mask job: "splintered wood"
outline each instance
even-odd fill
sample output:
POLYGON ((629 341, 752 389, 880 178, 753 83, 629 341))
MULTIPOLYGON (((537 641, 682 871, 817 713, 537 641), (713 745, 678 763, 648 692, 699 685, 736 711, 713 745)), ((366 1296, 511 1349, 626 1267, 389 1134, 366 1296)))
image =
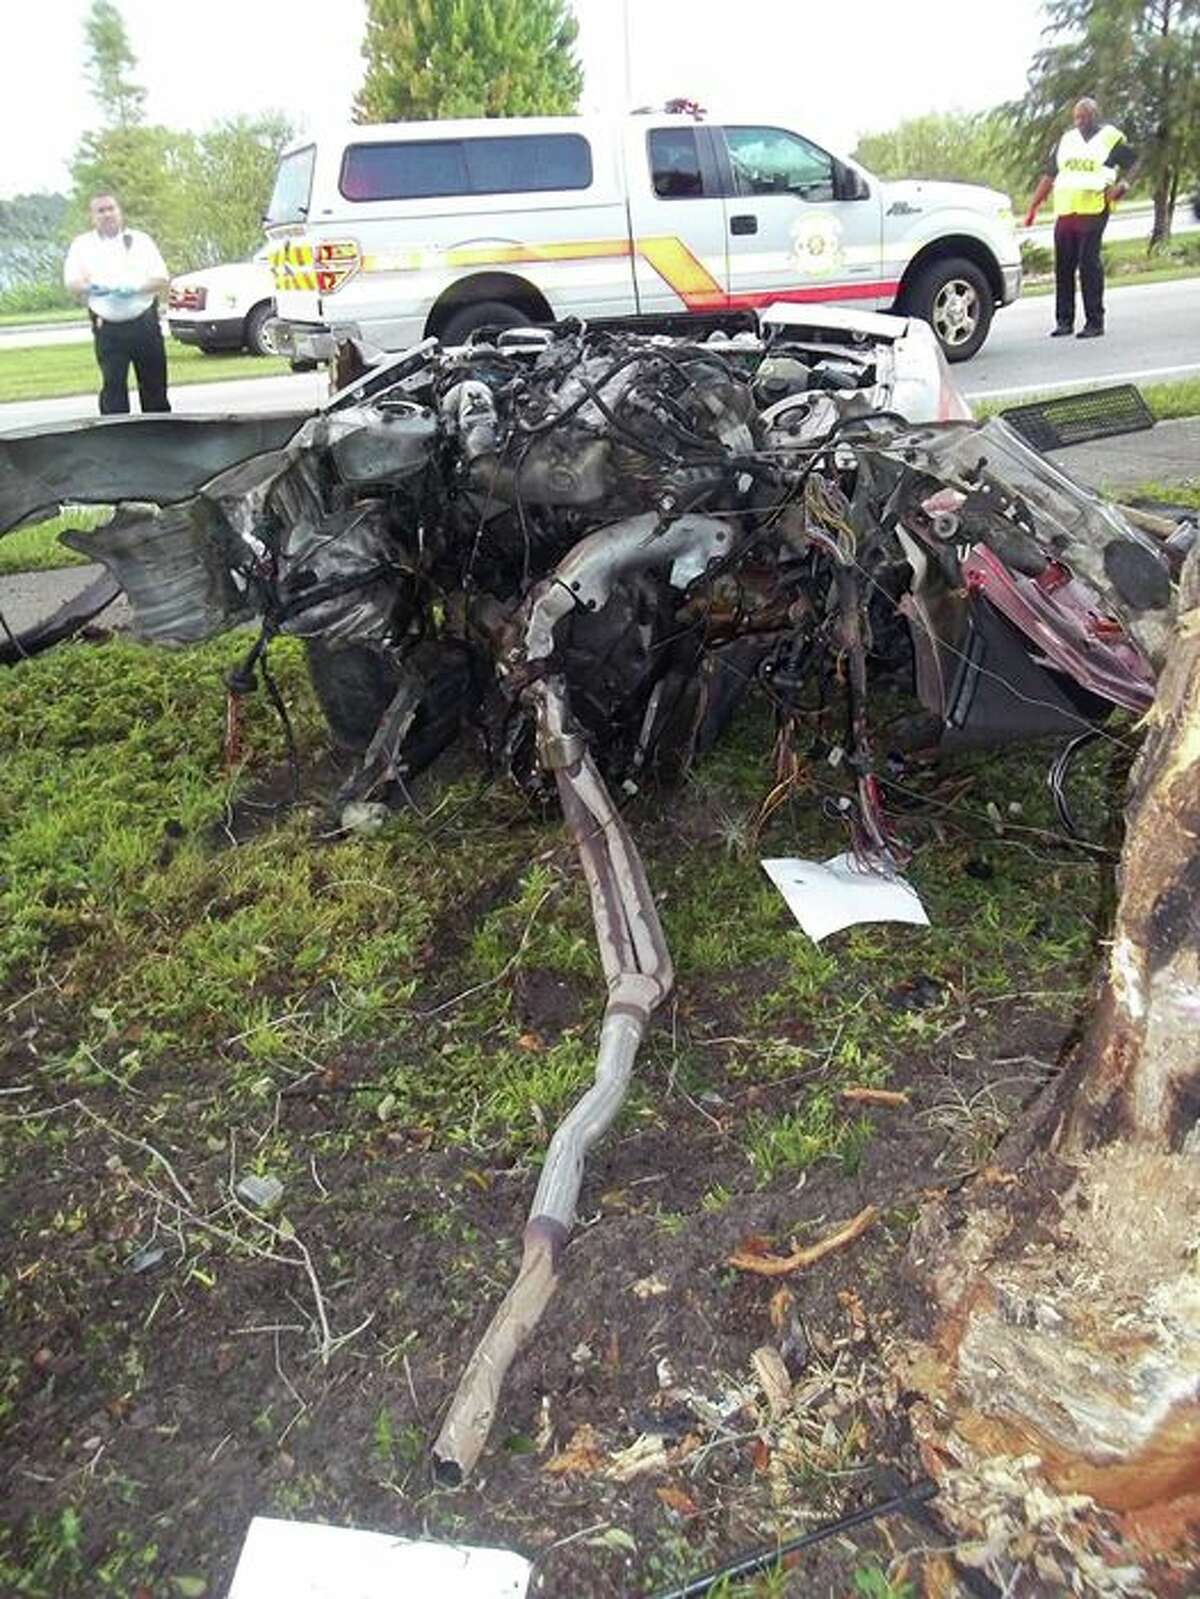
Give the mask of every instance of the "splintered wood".
POLYGON ((795 1248, 792 1254, 785 1256, 744 1252, 736 1252, 728 1258, 728 1264, 737 1269, 768 1277, 778 1277, 815 1264, 829 1254, 854 1241, 874 1222, 878 1215, 878 1207, 869 1204, 860 1213, 834 1232, 811 1246, 795 1248))

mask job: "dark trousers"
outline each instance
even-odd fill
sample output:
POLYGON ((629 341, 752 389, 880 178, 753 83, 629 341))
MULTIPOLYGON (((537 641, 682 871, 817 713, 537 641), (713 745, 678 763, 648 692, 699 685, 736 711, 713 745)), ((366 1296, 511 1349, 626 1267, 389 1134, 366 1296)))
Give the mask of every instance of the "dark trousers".
POLYGON ((124 322, 103 322, 93 318, 95 350, 103 381, 99 402, 100 415, 129 414, 128 370, 131 363, 135 370, 142 414, 169 412, 166 357, 156 305, 151 305, 140 317, 124 322))
POLYGON ((1085 323, 1089 326, 1102 327, 1104 323, 1104 275, 1101 257, 1101 241, 1107 221, 1107 211, 1096 215, 1063 215, 1056 219, 1054 236, 1056 293, 1056 324, 1061 327, 1072 327, 1075 321, 1076 277, 1078 273, 1082 295, 1085 323))

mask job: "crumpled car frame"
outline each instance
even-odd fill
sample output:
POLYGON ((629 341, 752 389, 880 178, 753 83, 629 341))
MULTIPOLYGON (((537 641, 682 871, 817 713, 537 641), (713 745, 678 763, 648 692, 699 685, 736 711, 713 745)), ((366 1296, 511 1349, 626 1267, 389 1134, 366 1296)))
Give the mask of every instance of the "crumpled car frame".
MULTIPOLYGON (((257 617, 262 630, 239 681, 243 687, 276 633, 301 635, 333 736, 359 757, 337 803, 393 797, 470 723, 483 728, 491 754, 528 793, 557 799, 586 872, 608 988, 594 1083, 552 1136, 530 1215, 520 1272, 471 1359, 433 1448, 439 1479, 460 1482, 484 1449, 506 1371, 552 1295, 590 1147, 615 1119, 654 1009, 672 988, 672 966, 644 869, 611 790, 676 777, 720 735, 750 687, 762 688, 786 720, 814 678, 845 685, 853 847, 888 871, 904 858, 881 804, 869 723, 872 684, 886 677, 915 691, 914 741, 948 747, 1054 735, 1078 740, 1117 708, 1147 710, 1174 618, 1171 566, 1162 546, 1021 441, 1002 421, 910 421, 890 409, 902 361, 875 319, 802 322, 795 317, 688 338, 570 325, 487 335, 456 351, 428 343, 364 370, 317 414, 243 419, 136 418, 0 437, 0 530, 51 512, 62 500, 120 503, 112 523, 68 542, 99 560, 129 597, 142 638, 183 644, 257 617)), ((958 415, 935 368, 926 416, 958 415)))

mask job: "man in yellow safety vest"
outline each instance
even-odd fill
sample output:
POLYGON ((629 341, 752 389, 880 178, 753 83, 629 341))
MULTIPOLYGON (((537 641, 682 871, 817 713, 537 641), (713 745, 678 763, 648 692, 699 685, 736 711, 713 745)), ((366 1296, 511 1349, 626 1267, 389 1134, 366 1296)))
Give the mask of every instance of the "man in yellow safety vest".
POLYGON ((1101 124, 1096 101, 1084 97, 1073 108, 1073 127, 1060 138, 1038 183, 1023 224, 1031 227, 1041 205, 1053 189, 1056 219, 1054 237, 1056 288, 1056 318, 1051 337, 1070 336, 1074 331, 1077 272, 1082 293, 1085 324, 1076 337, 1092 338, 1104 335, 1104 276, 1101 258, 1101 242, 1111 205, 1127 191, 1137 159, 1120 130, 1110 124, 1101 124))

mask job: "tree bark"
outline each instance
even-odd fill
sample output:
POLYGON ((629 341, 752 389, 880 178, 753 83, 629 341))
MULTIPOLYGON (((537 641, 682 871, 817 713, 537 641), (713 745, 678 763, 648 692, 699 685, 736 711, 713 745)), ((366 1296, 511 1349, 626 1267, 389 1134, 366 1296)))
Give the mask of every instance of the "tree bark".
POLYGON ((908 1262, 934 1303, 930 1339, 905 1351, 904 1377, 916 1399, 910 1412, 927 1464, 943 1483, 942 1508, 963 1534, 990 1528, 988 1554, 996 1579, 1009 1582, 1022 1557, 1044 1577, 1043 1560, 1086 1592, 1108 1592, 1114 1535, 1132 1545, 1153 1591, 1172 1592, 1154 1559, 1200 1515, 1200 880, 1200 546, 1190 556, 1181 577, 1175 646, 1167 655, 1131 782, 1115 922, 1084 1036, 1073 1062, 1032 1112, 1024 1146, 1037 1146, 1015 1172, 990 1171, 971 1188, 925 1212, 914 1233, 908 1262))
POLYGON ((1151 252, 1168 244, 1171 239, 1175 199, 1177 187, 1177 176, 1172 169, 1164 169, 1156 179, 1153 192, 1153 203, 1154 207, 1152 229, 1148 247, 1151 252))

